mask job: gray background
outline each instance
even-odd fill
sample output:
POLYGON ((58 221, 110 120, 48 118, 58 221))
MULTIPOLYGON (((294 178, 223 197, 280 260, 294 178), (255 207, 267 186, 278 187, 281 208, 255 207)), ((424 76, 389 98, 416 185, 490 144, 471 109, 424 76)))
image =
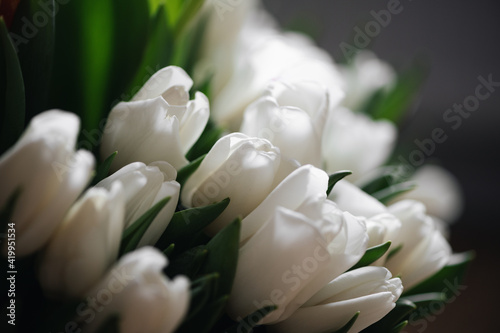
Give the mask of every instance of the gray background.
MULTIPOLYGON (((400 70, 409 65, 416 55, 424 55, 431 62, 431 71, 416 106, 402 124, 400 138, 406 146, 412 147, 414 140, 427 138, 435 127, 450 128, 443 120, 443 113, 455 103, 462 103, 467 96, 473 94, 478 83, 477 77, 492 74, 494 81, 500 81, 500 4, 493 0, 463 1, 441 0, 402 0, 403 12, 393 16, 389 25, 382 30, 369 46, 380 57, 400 70)), ((499 277, 500 227, 499 201, 500 178, 498 173, 500 136, 500 87, 456 130, 447 132, 449 139, 437 147, 431 158, 437 160, 459 178, 464 190, 466 201, 465 211, 461 219, 452 227, 451 242, 455 252, 476 249, 477 256, 466 281, 467 289, 426 327, 422 324, 410 326, 406 332, 483 332, 496 331, 500 296, 499 277)), ((343 58, 339 45, 342 41, 353 45, 353 28, 358 25, 362 30, 365 22, 373 19, 369 12, 387 8, 388 0, 359 1, 337 0, 264 0, 265 5, 279 20, 284 27, 306 27, 314 36, 319 45, 328 50, 337 61, 343 58)))

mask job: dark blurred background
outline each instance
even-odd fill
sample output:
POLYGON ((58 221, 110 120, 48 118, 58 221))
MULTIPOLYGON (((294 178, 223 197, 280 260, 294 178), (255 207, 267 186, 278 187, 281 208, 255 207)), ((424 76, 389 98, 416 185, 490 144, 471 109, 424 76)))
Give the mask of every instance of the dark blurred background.
MULTIPOLYGON (((375 37, 367 48, 372 50, 381 58, 400 70, 410 65, 415 56, 424 56, 430 61, 431 69, 429 76, 412 111, 402 124, 400 140, 411 148, 414 140, 428 138, 435 127, 450 128, 443 120, 443 113, 455 103, 461 104, 467 96, 474 95, 479 76, 487 77, 492 74, 493 81, 500 82, 500 2, 493 0, 461 1, 445 0, 401 0, 403 10, 398 15, 392 15, 391 22, 375 37)), ((498 331, 495 320, 498 313, 500 297, 500 255, 499 222, 500 199, 499 151, 500 145, 500 88, 496 89, 456 130, 447 130, 448 140, 438 146, 431 158, 436 159, 460 180, 465 196, 465 208, 462 217, 451 227, 451 243, 456 253, 472 249, 476 250, 476 257, 466 279, 467 289, 426 327, 422 324, 410 326, 404 332, 489 332, 498 331)), ((278 19, 284 28, 304 27, 313 35, 320 46, 326 49, 339 61, 343 58, 339 43, 346 42, 353 45, 354 27, 359 26, 363 31, 365 23, 373 19, 370 12, 386 9, 390 0, 355 1, 351 0, 263 0, 266 6, 278 19)))

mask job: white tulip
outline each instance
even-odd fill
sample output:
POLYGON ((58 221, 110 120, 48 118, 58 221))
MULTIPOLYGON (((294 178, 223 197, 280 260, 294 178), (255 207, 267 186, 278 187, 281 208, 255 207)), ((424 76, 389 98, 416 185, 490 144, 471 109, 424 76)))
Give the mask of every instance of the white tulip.
POLYGON ((336 203, 340 209, 347 211, 356 216, 371 217, 379 214, 383 214, 387 212, 387 208, 382 203, 359 188, 355 185, 344 179, 336 183, 331 192, 328 198, 336 203))
POLYGON ((113 162, 112 169, 114 171, 132 162, 142 162, 147 164, 158 161, 166 161, 178 170, 189 162, 183 157, 195 143, 205 128, 209 117, 209 105, 208 100, 204 94, 197 92, 194 100, 189 100, 189 92, 193 83, 190 77, 179 67, 171 66, 162 69, 152 76, 132 99, 130 102, 122 102, 113 108, 108 118, 108 122, 103 135, 101 146, 101 155, 104 159, 116 151, 119 151, 113 162))
POLYGON ((222 138, 214 145, 200 165, 184 185, 181 196, 182 204, 186 207, 193 207, 204 206, 230 197, 230 203, 221 215, 212 223, 208 227, 206 231, 212 235, 220 230, 238 216, 244 217, 259 205, 282 179, 286 177, 292 168, 287 162, 282 160, 278 149, 265 139, 252 138, 240 133, 233 133, 222 138))
POLYGON ((345 99, 342 101, 342 105, 354 111, 358 111, 367 104, 374 93, 381 89, 390 89, 396 83, 396 74, 393 68, 388 64, 380 60, 370 51, 364 50, 357 53, 352 63, 344 66, 339 66, 339 70, 345 82, 344 90, 346 93, 345 99))
POLYGON ((355 333, 360 331, 381 319, 395 307, 395 303, 399 298, 403 290, 403 286, 399 278, 391 278, 391 274, 387 269, 380 267, 363 267, 343 274, 325 286, 305 304, 301 307, 286 320, 270 328, 274 332, 294 333, 298 332, 319 333, 335 331, 341 329, 357 312, 361 312, 354 324, 348 332, 355 333))
POLYGON ((463 198, 462 191, 456 178, 446 170, 440 167, 431 165, 425 165, 417 170, 411 179, 417 184, 417 188, 398 197, 397 201, 407 199, 411 199, 419 201, 425 204, 428 214, 436 217, 449 223, 454 222, 461 214, 463 210, 463 198))
POLYGON ((39 274, 39 280, 45 293, 55 298, 77 298, 85 296, 86 292, 102 278, 104 274, 115 261, 117 257, 123 230, 123 225, 125 213, 125 204, 121 183, 115 182, 110 191, 100 188, 91 188, 73 205, 50 241, 42 257, 39 274))
POLYGON ((187 312, 190 298, 189 287, 189 280, 183 276, 178 276, 172 280, 163 275, 162 270, 167 264, 167 259, 162 253, 152 247, 145 247, 130 253, 121 258, 115 266, 88 294, 87 300, 94 307, 79 312, 82 318, 88 325, 84 327, 84 332, 97 332, 101 324, 112 315, 117 315, 119 319, 119 333, 134 333, 138 332, 151 333, 161 332, 166 333, 173 332, 180 324, 187 312))
POLYGON ((271 80, 281 80, 290 82, 313 81, 320 83, 329 90, 332 105, 338 105, 342 96, 338 90, 341 85, 341 78, 329 55, 315 46, 311 40, 303 35, 295 33, 280 34, 272 30, 262 37, 257 39, 247 38, 247 42, 237 45, 241 48, 236 52, 234 61, 228 64, 233 66, 233 73, 219 93, 215 94, 212 100, 212 114, 218 123, 232 130, 236 130, 240 127, 245 108, 260 96, 271 80))
POLYGON ((260 320, 260 324, 269 324, 283 321, 325 285, 357 262, 366 250, 367 238, 365 225, 361 220, 337 209, 333 202, 325 200, 325 194, 318 194, 308 198, 294 210, 278 206, 267 214, 271 217, 265 223, 240 249, 236 275, 232 291, 228 303, 228 314, 235 319, 251 314, 264 306, 274 304, 279 308, 260 320))
POLYGON ((374 264, 386 266, 393 274, 401 277, 406 288, 413 286, 434 274, 446 265, 451 254, 451 248, 443 234, 443 227, 439 221, 426 214, 426 208, 424 204, 413 200, 405 200, 397 202, 387 208, 377 200, 345 180, 341 180, 334 187, 329 197, 337 203, 339 208, 360 217, 365 217, 370 238, 370 246, 382 244, 390 240, 392 244, 388 252, 395 249, 399 250, 386 262, 387 253, 374 264))
POLYGON ((62 221, 67 211, 89 182, 94 165, 94 159, 91 153, 81 150, 74 152, 79 129, 79 120, 77 116, 71 113, 57 110, 50 110, 42 113, 34 117, 18 142, 5 153, 0 159, 0 182, 2 186, 0 193, 0 210, 4 207, 16 190, 20 190, 20 194, 14 206, 11 222, 15 223, 16 233, 16 255, 20 257, 33 253, 44 245, 62 221))
POLYGON ((367 227, 367 231, 369 238, 368 248, 386 243, 388 241, 392 242, 391 246, 384 256, 377 260, 373 265, 383 265, 390 250, 395 248, 394 242, 398 240, 401 223, 396 217, 388 213, 387 208, 377 200, 346 180, 340 180, 334 187, 328 198, 332 200, 338 205, 339 209, 346 211, 356 216, 364 218, 367 227))
POLYGON ((385 265, 393 274, 400 276, 406 289, 408 289, 436 273, 446 265, 452 253, 450 246, 440 231, 433 218, 427 215, 425 206, 420 202, 409 200, 404 200, 389 206, 388 211, 401 221, 401 228, 396 246, 401 246, 401 249, 388 260, 385 265))
POLYGON ((177 174, 176 170, 169 164, 165 162, 156 162, 146 165, 140 162, 134 162, 122 168, 110 176, 98 183, 95 187, 102 187, 110 189, 115 181, 120 181, 123 185, 123 189, 125 197, 126 203, 125 228, 129 227, 149 209, 158 202, 166 197, 170 197, 170 199, 163 209, 157 215, 138 244, 139 247, 146 245, 154 245, 167 227, 175 211, 179 197, 180 187, 179 183, 175 181, 177 174))
POLYGON ((353 173, 350 179, 354 181, 362 176, 366 173, 382 165, 390 155, 393 149, 397 135, 397 131, 395 125, 389 121, 383 120, 374 121, 364 114, 356 114, 345 108, 338 108, 331 114, 325 127, 323 139, 323 155, 325 170, 330 173, 340 170, 351 170, 353 173))
POLYGON ((276 81, 270 84, 264 95, 245 109, 241 132, 251 136, 261 137, 267 139, 281 150, 281 155, 296 159, 301 164, 312 164, 318 167, 321 166, 321 143, 323 130, 330 107, 328 90, 318 83, 312 82, 285 83, 276 81))
POLYGON ((240 235, 240 240, 243 245, 246 241, 251 237, 269 220, 274 216, 277 207, 282 207, 291 210, 295 210, 312 197, 316 197, 319 194, 326 194, 328 179, 327 174, 323 171, 310 165, 306 165, 298 168, 289 173, 283 180, 279 182, 268 196, 243 219, 240 235))

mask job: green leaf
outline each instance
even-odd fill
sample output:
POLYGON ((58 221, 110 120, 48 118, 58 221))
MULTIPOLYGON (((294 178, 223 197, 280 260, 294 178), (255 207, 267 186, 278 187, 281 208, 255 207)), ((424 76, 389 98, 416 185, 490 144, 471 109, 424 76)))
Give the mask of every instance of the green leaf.
POLYGON ((347 333, 352 327, 356 321, 360 313, 359 310, 343 327, 338 330, 331 332, 334 333, 347 333))
POLYGON ((401 328, 401 324, 405 323, 411 313, 417 309, 417 307, 412 301, 406 300, 401 299, 397 301, 394 309, 390 311, 387 315, 377 322, 371 325, 362 331, 364 333, 391 332, 397 332, 401 328))
POLYGON ((274 305, 272 306, 267 306, 260 309, 247 316, 233 326, 228 329, 224 330, 224 333, 251 333, 253 328, 255 327, 260 320, 255 319, 258 318, 263 318, 278 308, 278 307, 274 305))
MULTIPOLYGON (((207 26, 208 20, 208 15, 203 15, 198 18, 194 24, 180 28, 177 26, 174 31, 175 45, 172 61, 172 64, 182 67, 187 73, 193 76, 194 67, 201 54, 201 47, 204 41, 203 40, 207 26)), ((190 0, 192 3, 197 2, 201 2, 204 0, 190 0)))
MULTIPOLYGON (((165 0, 164 3, 166 7, 166 10, 168 14, 168 21, 171 27, 174 27, 177 23, 181 14, 185 0, 165 0)), ((149 0, 151 1, 155 1, 155 0, 149 0)), ((161 0, 157 0, 156 1, 160 1, 161 0)))
POLYGON ((338 171, 330 175, 329 178, 327 191, 327 195, 329 195, 336 184, 337 182, 341 180, 347 176, 352 174, 352 171, 346 170, 341 170, 343 171, 338 171))
POLYGON ((375 119, 387 119, 394 122, 398 122, 410 106, 427 77, 429 70, 428 71, 429 66, 421 60, 416 60, 410 69, 398 75, 397 81, 394 87, 388 91, 383 89, 381 89, 375 93, 362 111, 370 115, 375 119))
POLYGON ((391 245, 391 241, 386 242, 386 243, 372 247, 366 250, 366 251, 362 258, 351 268, 348 270, 352 270, 363 267, 368 266, 373 263, 379 259, 387 252, 391 245))
POLYGON ((184 0, 183 8, 176 23, 174 30, 174 35, 178 38, 200 10, 204 4, 205 0, 184 0))
POLYGON ((417 306, 417 310, 411 314, 409 319, 413 322, 419 319, 430 315, 432 316, 436 311, 444 308, 447 302, 447 297, 446 293, 442 292, 432 292, 428 293, 424 293, 401 297, 400 300, 405 300, 409 301, 413 303, 417 306))
POLYGON ((405 321, 404 321, 397 325, 392 329, 391 333, 398 333, 402 331, 402 329, 403 329, 407 326, 408 322, 407 320, 405 321))
POLYGON ((134 78, 127 89, 130 93, 128 97, 132 97, 147 81, 155 73, 162 68, 169 65, 173 45, 171 32, 168 27, 167 13, 162 4, 156 12, 151 24, 152 25, 147 44, 140 64, 134 78))
POLYGON ((207 246, 201 245, 186 251, 170 262, 165 271, 165 272, 169 277, 173 277, 177 275, 183 275, 187 276, 192 281, 198 274, 208 254, 207 246))
MULTIPOLYGON (((50 106, 72 111, 81 116, 84 137, 93 137, 104 129, 104 119, 110 110, 114 101, 126 99, 122 96, 127 93, 126 89, 136 74, 143 56, 152 21, 148 1, 140 0, 132 0, 125 3, 120 0, 88 0, 84 1, 72 1, 60 6, 56 19, 56 42, 50 106)), ((92 139, 91 145, 99 143, 92 139)))
POLYGON ((168 258, 170 258, 175 248, 175 244, 169 244, 171 245, 167 247, 163 252, 164 255, 168 258))
POLYGON ((25 112, 25 91, 23 78, 21 69, 14 45, 10 38, 3 18, 0 16, 0 125, 0 155, 15 143, 20 136, 24 128, 25 112))
POLYGON ((116 152, 113 153, 104 161, 97 167, 95 175, 91 183, 92 187, 98 183, 109 175, 109 171, 112 163, 118 152, 114 151, 116 152))
MULTIPOLYGON (((150 15, 152 16, 156 15, 159 10, 163 7, 166 6, 166 0, 148 0, 150 11, 150 15)), ((167 1, 170 3, 173 1, 171 0, 167 1)))
POLYGON ((176 212, 173 216, 168 226, 158 241, 155 246, 160 249, 163 249, 175 242, 176 246, 175 252, 178 253, 188 249, 192 243, 192 241, 197 233, 199 233, 219 216, 229 204, 229 198, 227 198, 218 203, 202 207, 188 209, 176 212))
POLYGON ((177 332, 209 332, 214 324, 220 319, 224 311, 228 296, 231 291, 236 269, 239 250, 239 240, 241 225, 241 221, 237 219, 224 228, 207 243, 206 248, 208 251, 206 258, 199 272, 200 276, 215 274, 218 276, 207 304, 194 315, 189 317, 181 326, 177 332))
POLYGON ((158 202, 148 210, 139 218, 124 231, 120 248, 120 255, 123 255, 136 249, 140 241, 145 233, 160 211, 163 209, 170 199, 170 197, 166 197, 158 202))
POLYGON ((88 0, 86 1, 71 1, 66 4, 59 6, 59 11, 56 17, 56 38, 52 84, 50 90, 50 95, 49 107, 70 110, 78 114, 82 120, 82 129, 84 134, 98 128, 101 121, 110 105, 106 100, 110 79, 110 70, 113 56, 114 38, 115 29, 120 28, 115 25, 114 16, 113 0, 88 0))
POLYGON ((446 294, 442 292, 431 292, 429 293, 416 294, 408 296, 404 296, 400 299, 402 300, 411 302, 418 306, 432 302, 442 302, 446 301, 446 294))
POLYGON ((192 282, 191 289, 191 300, 188 312, 186 316, 185 323, 200 313, 214 295, 214 291, 218 281, 219 277, 219 273, 212 273, 204 276, 192 282))
POLYGON ((402 180, 398 172, 397 174, 398 167, 392 166, 384 167, 368 180, 359 186, 363 191, 371 195, 388 187, 392 185, 400 183, 407 180, 406 178, 402 180))
POLYGON ((27 0, 19 3, 10 33, 15 42, 22 71, 25 88, 26 100, 26 120, 28 121, 39 113, 47 109, 49 86, 48 82, 50 81, 53 62, 55 42, 55 19, 57 12, 58 4, 53 0, 47 0, 43 2, 38 0, 27 0), (28 35, 26 32, 29 23, 34 24, 33 33, 28 35), (42 17, 45 24, 36 24, 42 17), (34 17, 38 18, 37 22, 34 17))
POLYGON ((402 183, 393 185, 392 185, 382 190, 372 194, 372 196, 379 200, 381 203, 386 204, 396 197, 402 194, 410 191, 416 188, 417 184, 412 181, 402 183))
POLYGON ((216 295, 219 296, 230 294, 233 282, 236 272, 236 267, 238 259, 239 249, 239 241, 241 225, 241 220, 237 218, 218 233, 207 243, 208 254, 207 258, 201 270, 201 274, 208 274, 216 272, 220 273, 220 282, 216 291, 216 295))
POLYGON ((437 273, 404 293, 405 298, 407 296, 432 292, 445 293, 448 299, 458 296, 462 291, 464 287, 460 285, 464 281, 466 270, 474 258, 475 255, 473 251, 468 252, 460 253, 452 255, 448 264, 437 273))
POLYGON ((202 162, 205 157, 205 155, 199 157, 198 158, 182 168, 177 172, 177 176, 176 180, 181 186, 181 187, 185 184, 187 180, 198 168, 202 162))
MULTIPOLYGON (((114 26, 112 44, 111 62, 108 69, 110 73, 109 89, 106 102, 108 105, 104 115, 107 115, 111 106, 110 101, 118 100, 125 92, 134 78, 139 69, 148 45, 148 41, 157 38, 156 31, 152 31, 153 25, 159 21, 150 18, 150 10, 147 1, 141 0, 129 0, 125 3, 121 0, 105 0, 112 1, 114 26)), ((168 40, 164 40, 163 51, 168 51, 168 40)), ((165 23, 163 20, 159 23, 165 23)))
POLYGON ((194 332, 201 333, 208 333, 217 321, 219 318, 221 313, 223 313, 225 307, 229 296, 225 295, 210 303, 204 307, 202 311, 198 312, 197 315, 184 322, 176 331, 178 333, 190 333, 194 332))
POLYGON ((216 126, 216 124, 211 120, 209 120, 202 134, 195 144, 191 148, 186 155, 186 158, 191 161, 196 159, 207 154, 223 134, 224 130, 216 126))

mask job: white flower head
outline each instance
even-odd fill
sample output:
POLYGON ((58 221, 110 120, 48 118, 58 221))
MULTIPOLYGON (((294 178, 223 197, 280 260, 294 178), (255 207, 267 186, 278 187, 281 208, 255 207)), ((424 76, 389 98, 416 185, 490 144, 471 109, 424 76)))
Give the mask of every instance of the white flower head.
POLYGON ((89 182, 94 166, 94 157, 89 151, 80 150, 75 152, 75 146, 80 122, 77 116, 71 113, 58 110, 49 110, 34 117, 18 142, 5 153, 0 159, 0 182, 2 186, 0 193, 0 207, 4 207, 15 191, 20 190, 20 195, 15 204, 12 217, 12 221, 16 228, 16 255, 23 256, 33 253, 44 245, 62 221, 67 211, 89 182))
POLYGON ((98 183, 95 187, 103 187, 109 189, 113 186, 114 182, 119 181, 123 184, 123 190, 126 203, 125 224, 125 228, 129 227, 149 209, 161 200, 167 197, 171 197, 163 209, 159 212, 138 244, 139 247, 146 245, 154 245, 168 225, 175 211, 179 196, 180 186, 176 179, 177 172, 171 165, 165 162, 156 162, 146 165, 140 162, 134 162, 122 168, 110 176, 98 183))
POLYGON ((209 117, 209 105, 208 100, 204 94, 196 92, 194 100, 189 100, 189 92, 193 83, 190 77, 179 67, 171 66, 162 69, 153 75, 129 102, 122 102, 113 108, 108 118, 108 122, 103 135, 101 146, 101 155, 104 159, 116 151, 119 151, 113 162, 112 169, 114 171, 130 163, 137 162, 142 162, 147 164, 158 161, 168 162, 178 170, 188 163, 185 155, 198 139, 205 127, 209 117))
POLYGON ((108 268, 113 264, 117 257, 123 230, 125 211, 125 201, 121 182, 114 182, 111 187, 110 192, 102 188, 91 188, 72 206, 65 218, 51 239, 42 257, 39 275, 39 279, 44 292, 52 297, 63 298, 74 298, 83 297, 88 290, 100 280, 108 268))

